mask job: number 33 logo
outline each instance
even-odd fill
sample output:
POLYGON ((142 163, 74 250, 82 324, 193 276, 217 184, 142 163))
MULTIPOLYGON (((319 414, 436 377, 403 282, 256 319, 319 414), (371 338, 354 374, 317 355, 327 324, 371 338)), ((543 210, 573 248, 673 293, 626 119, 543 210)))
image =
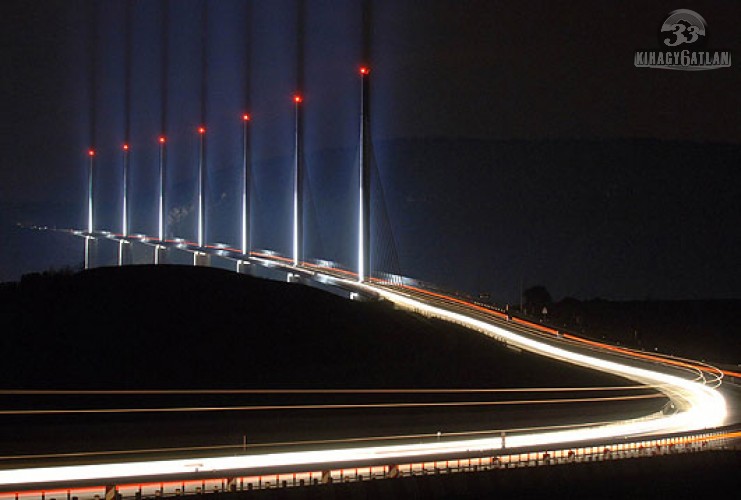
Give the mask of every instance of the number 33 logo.
POLYGON ((697 41, 701 33, 697 26, 690 26, 688 27, 684 24, 678 23, 670 26, 669 29, 662 29, 662 31, 671 31, 675 39, 667 38, 664 39, 664 43, 668 46, 672 47, 686 43, 690 44, 697 41))

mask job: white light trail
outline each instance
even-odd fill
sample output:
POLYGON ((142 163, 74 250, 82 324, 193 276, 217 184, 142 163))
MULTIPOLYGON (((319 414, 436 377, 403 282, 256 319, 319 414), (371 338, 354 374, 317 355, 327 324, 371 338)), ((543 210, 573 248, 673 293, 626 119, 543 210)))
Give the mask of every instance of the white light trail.
MULTIPOLYGON (((492 337, 505 340, 510 344, 535 353, 631 379, 647 385, 665 384, 663 391, 684 411, 661 419, 663 427, 658 426, 655 431, 672 432, 687 431, 719 426, 723 424, 727 413, 725 400, 719 392, 702 384, 656 371, 636 367, 574 352, 517 334, 486 322, 466 316, 460 313, 427 304, 420 301, 378 286, 361 285, 386 299, 409 309, 417 310, 446 320, 465 325, 492 337)), ((632 434, 627 428, 613 436, 632 434)))
MULTIPOLYGON (((641 436, 699 430, 723 425, 727 413, 725 400, 719 392, 700 383, 646 368, 642 368, 572 351, 514 333, 494 325, 439 306, 434 306, 382 287, 341 279, 336 280, 372 292, 403 307, 461 324, 531 352, 613 374, 652 386, 662 386, 662 390, 677 407, 678 412, 670 415, 659 413, 640 418, 554 431, 520 433, 506 436, 507 448, 534 447, 547 447, 555 444, 612 438, 622 439, 627 436, 641 436)), ((199 472, 238 470, 245 472, 272 467, 321 466, 325 464, 346 462, 393 463, 409 458, 483 451, 502 451, 502 436, 415 444, 375 446, 206 458, 189 458, 185 459, 6 470, 0 471, 0 485, 51 483, 58 481, 91 480, 104 480, 108 478, 151 477, 192 473, 196 472, 193 464, 197 462, 199 472)))

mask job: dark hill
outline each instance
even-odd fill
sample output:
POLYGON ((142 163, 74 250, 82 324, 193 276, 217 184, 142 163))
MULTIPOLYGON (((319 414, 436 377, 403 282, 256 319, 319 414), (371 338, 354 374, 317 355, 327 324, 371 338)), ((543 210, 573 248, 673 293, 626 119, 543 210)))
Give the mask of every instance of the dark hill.
MULTIPOLYGON (((0 379, 4 388, 380 388, 623 385, 625 381, 524 353, 519 354, 475 332, 400 311, 383 302, 355 302, 306 286, 264 280, 217 269, 169 266, 133 266, 121 268, 102 268, 75 274, 37 275, 0 287, 0 312, 2 320, 0 379)), ((243 435, 252 443, 314 439, 463 431, 543 425, 544 418, 555 424, 579 421, 598 421, 619 411, 627 415, 646 414, 661 408, 662 398, 623 402, 550 405, 548 410, 528 406, 342 409, 281 409, 254 411, 57 415, 5 415, 0 418, 0 450, 20 454, 242 443, 243 435)), ((223 395, 3 396, 2 409, 76 408, 209 407, 302 404, 446 401, 467 396, 453 395, 223 395)), ((467 398, 488 398, 478 394, 467 398)))
POLYGON ((4 357, 0 370, 0 380, 5 388, 83 388, 260 387, 385 387, 538 386, 622 383, 615 379, 525 354, 517 355, 481 335, 437 321, 431 321, 396 310, 386 303, 349 301, 314 288, 264 280, 215 269, 172 266, 133 266, 124 268, 101 268, 72 275, 30 276, 18 283, 4 285, 0 292, 3 332, 0 343, 4 357))

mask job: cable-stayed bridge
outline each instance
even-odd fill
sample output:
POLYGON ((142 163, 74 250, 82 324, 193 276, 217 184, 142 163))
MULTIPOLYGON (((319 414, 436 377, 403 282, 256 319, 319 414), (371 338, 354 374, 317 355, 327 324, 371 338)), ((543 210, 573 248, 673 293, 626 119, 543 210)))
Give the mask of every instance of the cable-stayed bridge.
POLYGON ((400 275, 391 234, 383 246, 372 238, 380 232, 371 227, 372 220, 383 227, 387 215, 374 213, 373 197, 381 188, 373 179, 373 154, 369 123, 370 68, 359 68, 358 171, 356 226, 343 229, 353 234, 357 251, 355 265, 348 269, 328 261, 305 258, 307 195, 303 142, 303 95, 293 95, 294 131, 291 220, 286 222, 291 234, 291 249, 284 254, 254 249, 250 238, 252 185, 249 149, 250 114, 242 114, 243 138, 241 188, 241 240, 238 246, 209 243, 205 185, 207 126, 203 123, 195 131, 199 139, 195 241, 168 237, 166 218, 167 137, 158 137, 158 166, 157 235, 130 234, 129 144, 122 145, 122 226, 115 230, 96 227, 96 150, 88 150, 87 228, 73 232, 84 239, 85 268, 95 267, 96 246, 109 239, 118 245, 118 265, 134 263, 132 247, 140 244, 148 249, 148 263, 167 263, 179 252, 189 256, 193 265, 211 265, 217 260, 229 262, 234 271, 296 282, 318 282, 352 298, 369 298, 389 301, 399 308, 465 326, 512 347, 622 377, 640 387, 653 388, 669 401, 662 409, 640 417, 536 429, 499 429, 480 435, 395 436, 338 443, 297 443, 272 449, 229 451, 221 454, 189 449, 187 458, 165 459, 154 449, 147 459, 110 458, 104 455, 78 457, 86 463, 73 465, 36 466, 41 457, 26 457, 32 465, 0 469, 0 493, 0 497, 43 498, 49 489, 80 498, 121 495, 163 495, 166 482, 171 492, 197 492, 216 485, 229 490, 277 485, 298 485, 401 475, 453 469, 482 469, 640 456, 655 450, 662 452, 724 446, 740 438, 737 415, 726 399, 739 395, 722 385, 724 380, 738 380, 741 374, 697 362, 596 342, 430 287, 400 275))

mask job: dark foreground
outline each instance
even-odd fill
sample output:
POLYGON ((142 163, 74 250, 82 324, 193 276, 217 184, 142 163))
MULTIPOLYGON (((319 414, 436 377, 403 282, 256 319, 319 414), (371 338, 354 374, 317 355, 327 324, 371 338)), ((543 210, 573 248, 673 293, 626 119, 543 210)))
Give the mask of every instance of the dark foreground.
MULTIPOLYGON (((0 315, 2 319, 0 389, 306 389, 520 387, 564 387, 624 385, 625 380, 525 353, 519 354, 476 332, 399 311, 385 303, 352 301, 306 286, 265 280, 217 269, 173 266, 132 266, 121 268, 101 268, 72 275, 38 276, 0 287, 0 315)), ((652 413, 663 406, 663 398, 625 402, 568 404, 530 406, 319 410, 235 411, 61 415, 0 415, 0 447, 6 455, 226 445, 411 434, 428 434, 604 420, 618 413, 626 416, 652 413)), ((484 396, 442 394, 429 396, 329 395, 91 395, 4 395, 0 400, 0 410, 208 407, 457 400, 484 396)))

